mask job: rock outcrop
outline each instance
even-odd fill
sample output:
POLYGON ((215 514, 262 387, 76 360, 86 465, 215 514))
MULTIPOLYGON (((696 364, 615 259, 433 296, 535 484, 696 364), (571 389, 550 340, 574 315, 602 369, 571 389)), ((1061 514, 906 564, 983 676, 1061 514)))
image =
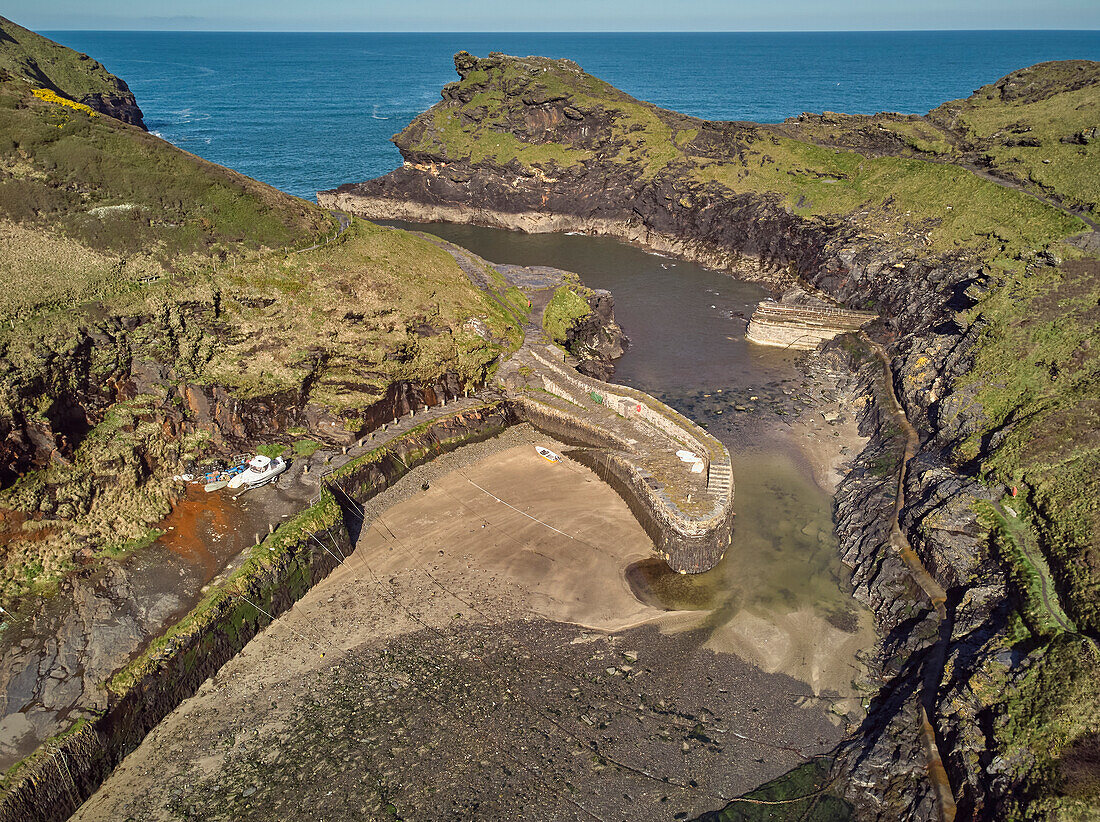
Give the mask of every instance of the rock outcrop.
POLYGON ((125 81, 110 73, 99 63, 86 54, 77 53, 0 16, 0 70, 33 83, 123 122, 147 130, 140 107, 125 81))
POLYGON ((754 343, 793 349, 812 350, 842 334, 856 331, 876 319, 876 314, 842 308, 809 295, 802 288, 795 288, 785 292, 781 300, 768 299, 759 303, 750 318, 745 338, 754 343))
POLYGON ((581 359, 576 368, 583 374, 604 381, 609 380, 614 371, 614 361, 622 356, 628 344, 628 339, 614 318, 614 298, 610 291, 593 289, 587 298, 591 310, 587 316, 574 323, 568 332, 566 347, 581 359))
POLYGON ((143 114, 133 94, 123 80, 117 78, 118 82, 117 92, 109 93, 98 92, 84 95, 77 101, 84 104, 101 113, 147 131, 143 118, 143 114))

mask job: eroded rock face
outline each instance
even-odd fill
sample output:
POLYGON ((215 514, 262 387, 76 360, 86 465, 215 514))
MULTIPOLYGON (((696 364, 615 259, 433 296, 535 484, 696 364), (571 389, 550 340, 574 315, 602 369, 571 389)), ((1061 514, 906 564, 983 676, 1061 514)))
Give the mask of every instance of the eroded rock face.
POLYGON ((662 178, 639 190, 630 171, 586 166, 561 171, 553 180, 520 169, 474 165, 462 161, 422 168, 410 164, 376 180, 318 193, 321 205, 347 209, 369 218, 467 222, 534 233, 574 231, 611 236, 785 287, 792 282, 791 271, 816 269, 823 261, 821 250, 837 227, 799 220, 768 198, 748 194, 730 199, 714 186, 662 178))
POLYGON ((120 78, 118 82, 120 87, 118 93, 101 93, 86 95, 78 101, 105 115, 147 131, 143 118, 143 113, 137 103, 135 97, 124 82, 120 78))
POLYGON ((107 707, 106 694, 100 686, 156 631, 162 629, 166 621, 180 610, 182 600, 173 594, 153 592, 139 596, 125 567, 110 565, 97 575, 66 579, 59 596, 72 606, 61 610, 44 601, 33 612, 33 628, 14 626, 21 641, 9 643, 0 659, 0 679, 7 704, 22 707, 19 713, 10 713, 0 725, 0 755, 8 761, 26 753, 43 737, 56 729, 56 717, 71 711, 100 711, 107 707))
POLYGON ((621 357, 628 343, 628 339, 614 318, 614 298, 610 291, 596 289, 588 298, 591 311, 588 316, 577 322, 567 333, 567 348, 582 359, 576 368, 583 374, 604 381, 609 380, 614 371, 614 361, 621 357))

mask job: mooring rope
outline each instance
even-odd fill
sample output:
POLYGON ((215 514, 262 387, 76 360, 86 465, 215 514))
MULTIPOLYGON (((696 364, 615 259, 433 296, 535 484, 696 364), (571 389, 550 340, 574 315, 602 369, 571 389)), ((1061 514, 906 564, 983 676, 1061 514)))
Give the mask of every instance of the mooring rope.
POLYGON ((459 470, 460 475, 469 483, 497 501, 499 503, 503 504, 524 516, 572 540, 576 538, 544 522, 499 498, 469 478, 466 474, 459 470))

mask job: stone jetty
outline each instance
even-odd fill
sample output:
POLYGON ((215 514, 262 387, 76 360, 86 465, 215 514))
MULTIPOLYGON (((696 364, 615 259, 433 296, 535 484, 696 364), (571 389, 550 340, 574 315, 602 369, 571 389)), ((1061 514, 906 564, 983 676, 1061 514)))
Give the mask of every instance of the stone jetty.
POLYGON ((786 292, 780 301, 766 300, 760 302, 751 316, 746 337, 749 341, 764 345, 809 350, 841 334, 858 330, 876 318, 876 313, 843 308, 822 300, 797 287, 786 292))
POLYGON ((684 574, 707 571, 722 559, 731 542, 734 488, 730 455, 723 444, 682 415, 643 392, 587 377, 571 368, 561 350, 550 345, 526 345, 503 367, 501 376, 518 417, 559 438, 580 445, 568 455, 591 468, 624 497, 670 567, 684 574))

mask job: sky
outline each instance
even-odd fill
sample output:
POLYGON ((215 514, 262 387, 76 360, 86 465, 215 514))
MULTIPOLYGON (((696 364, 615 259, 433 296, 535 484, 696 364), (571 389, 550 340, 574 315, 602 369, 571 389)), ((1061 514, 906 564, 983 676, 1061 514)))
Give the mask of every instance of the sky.
POLYGON ((154 0, 3 0, 1 14, 30 29, 47 30, 449 31, 764 31, 1006 29, 1055 29, 1100 30, 1100 0, 397 0, 154 0))

